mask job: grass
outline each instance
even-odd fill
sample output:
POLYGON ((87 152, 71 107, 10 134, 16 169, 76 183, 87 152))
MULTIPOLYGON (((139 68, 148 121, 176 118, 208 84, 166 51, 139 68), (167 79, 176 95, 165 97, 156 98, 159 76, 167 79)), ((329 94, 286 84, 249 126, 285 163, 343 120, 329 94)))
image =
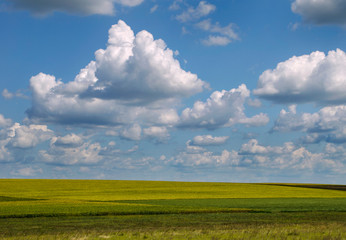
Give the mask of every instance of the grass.
POLYGON ((226 236, 239 239, 346 239, 346 195, 345 186, 337 185, 281 184, 253 184, 164 182, 140 181, 48 180, 0 180, 0 239, 130 239, 184 239, 188 238, 197 239, 230 239, 226 236))

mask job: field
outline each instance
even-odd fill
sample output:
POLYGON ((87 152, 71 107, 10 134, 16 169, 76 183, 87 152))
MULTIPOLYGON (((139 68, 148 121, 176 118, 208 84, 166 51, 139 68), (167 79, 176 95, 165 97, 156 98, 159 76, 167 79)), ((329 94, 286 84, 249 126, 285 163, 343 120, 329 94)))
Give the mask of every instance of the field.
POLYGON ((336 185, 287 184, 194 183, 180 182, 124 181, 68 180, 12 180, 2 179, 0 183, 0 239, 165 239, 328 239, 346 239, 346 186, 336 185))

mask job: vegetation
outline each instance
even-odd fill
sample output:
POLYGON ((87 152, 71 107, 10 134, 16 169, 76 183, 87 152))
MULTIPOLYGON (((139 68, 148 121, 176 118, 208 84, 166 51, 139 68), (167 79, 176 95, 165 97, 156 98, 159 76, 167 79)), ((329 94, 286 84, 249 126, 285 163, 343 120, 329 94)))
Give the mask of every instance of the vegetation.
POLYGON ((335 185, 291 184, 251 184, 217 183, 156 182, 148 181, 105 181, 83 180, 0 180, 0 239, 146 239, 184 239, 188 238, 199 239, 298 239, 346 239, 346 195, 345 186, 335 185))

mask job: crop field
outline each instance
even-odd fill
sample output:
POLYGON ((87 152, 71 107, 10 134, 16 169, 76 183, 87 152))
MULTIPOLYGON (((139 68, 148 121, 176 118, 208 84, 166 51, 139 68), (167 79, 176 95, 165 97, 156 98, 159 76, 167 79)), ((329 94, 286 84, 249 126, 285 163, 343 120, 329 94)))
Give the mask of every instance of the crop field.
POLYGON ((346 239, 346 186, 338 185, 282 184, 201 183, 140 181, 57 180, 16 180, 2 179, 0 183, 0 239, 346 239))

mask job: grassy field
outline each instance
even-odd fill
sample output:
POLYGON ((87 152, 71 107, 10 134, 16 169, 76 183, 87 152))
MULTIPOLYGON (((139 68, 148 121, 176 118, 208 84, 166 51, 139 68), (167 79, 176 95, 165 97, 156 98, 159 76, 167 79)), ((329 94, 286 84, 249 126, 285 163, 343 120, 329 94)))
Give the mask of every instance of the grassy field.
POLYGON ((0 183, 0 239, 147 239, 272 239, 346 239, 346 187, 333 185, 289 184, 257 184, 211 183, 163 182, 141 181, 106 181, 84 180, 12 180, 2 179, 0 183))

